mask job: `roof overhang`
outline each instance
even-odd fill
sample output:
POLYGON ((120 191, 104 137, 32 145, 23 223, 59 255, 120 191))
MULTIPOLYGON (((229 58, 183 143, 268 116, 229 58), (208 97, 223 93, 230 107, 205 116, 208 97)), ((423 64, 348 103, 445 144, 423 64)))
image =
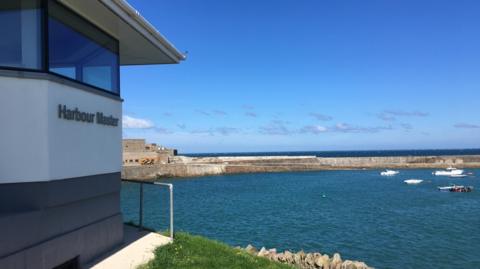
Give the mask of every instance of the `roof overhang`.
POLYGON ((185 55, 180 52, 164 37, 145 19, 133 8, 125 0, 56 0, 60 3, 68 7, 107 33, 119 40, 120 56, 120 65, 170 64, 177 63, 185 59, 185 55))

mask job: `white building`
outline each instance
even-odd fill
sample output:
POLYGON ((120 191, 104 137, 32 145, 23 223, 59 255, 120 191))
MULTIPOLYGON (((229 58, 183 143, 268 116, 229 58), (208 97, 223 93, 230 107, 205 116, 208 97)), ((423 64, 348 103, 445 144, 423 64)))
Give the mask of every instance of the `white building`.
POLYGON ((185 57, 130 6, 124 0, 1 0, 0 8, 0 268, 77 268, 122 242, 123 238, 123 223, 120 208, 120 174, 122 163, 122 133, 121 129, 122 105, 119 81, 119 65, 172 64, 182 61, 185 57))

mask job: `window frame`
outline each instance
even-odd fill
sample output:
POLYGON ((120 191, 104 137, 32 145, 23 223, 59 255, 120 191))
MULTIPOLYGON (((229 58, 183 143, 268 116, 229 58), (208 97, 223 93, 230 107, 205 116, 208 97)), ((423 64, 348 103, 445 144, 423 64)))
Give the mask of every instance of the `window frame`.
MULTIPOLYGON (((45 73, 75 83, 92 88, 95 90, 112 95, 119 98, 121 94, 120 71, 120 44, 119 40, 91 22, 67 6, 63 5, 62 3, 58 3, 61 7, 74 14, 79 19, 112 39, 116 42, 118 49, 118 55, 116 69, 117 91, 109 90, 75 79, 50 71, 49 56, 50 56, 49 37, 49 1, 56 1, 54 0, 40 0, 40 12, 41 16, 40 21, 40 41, 41 45, 40 54, 41 59, 40 68, 29 68, 5 66, 0 65, 0 70, 23 71, 39 73, 45 73)), ((90 39, 89 37, 85 36, 86 38, 90 39)))
POLYGON ((44 58, 46 48, 45 45, 45 35, 44 31, 45 31, 44 23, 45 11, 46 2, 45 0, 41 0, 39 1, 40 7, 39 5, 40 17, 39 25, 40 31, 40 46, 41 44, 40 53, 40 57, 41 61, 39 65, 40 66, 39 68, 19 67, 4 65, 0 65, 0 69, 3 70, 21 71, 36 72, 41 72, 43 73, 45 69, 45 56, 44 58))

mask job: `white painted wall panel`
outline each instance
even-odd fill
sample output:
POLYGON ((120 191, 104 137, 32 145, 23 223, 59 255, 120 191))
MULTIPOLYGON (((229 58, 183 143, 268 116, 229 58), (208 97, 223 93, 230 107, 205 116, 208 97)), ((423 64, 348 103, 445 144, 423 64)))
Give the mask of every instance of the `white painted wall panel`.
POLYGON ((93 113, 100 112, 121 119, 121 102, 47 80, 0 77, 0 183, 44 181, 116 172, 121 171, 121 120, 116 127, 67 120, 58 118, 58 105, 61 104, 73 109, 77 107, 81 111, 93 113))
POLYGON ((48 125, 46 120, 48 99, 46 94, 48 85, 47 81, 22 80, 14 78, 8 78, 0 77, 0 183, 39 179, 47 179, 49 175, 48 150, 48 125))

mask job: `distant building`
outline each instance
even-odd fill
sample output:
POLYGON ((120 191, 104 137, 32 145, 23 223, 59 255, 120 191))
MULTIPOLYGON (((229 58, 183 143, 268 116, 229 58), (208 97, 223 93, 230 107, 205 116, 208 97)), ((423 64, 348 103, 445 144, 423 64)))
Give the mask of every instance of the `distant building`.
POLYGON ((162 164, 166 164, 170 162, 170 158, 177 155, 177 149, 169 149, 154 143, 147 144, 145 139, 124 139, 122 145, 123 143, 123 165, 126 166, 149 165, 162 164))

